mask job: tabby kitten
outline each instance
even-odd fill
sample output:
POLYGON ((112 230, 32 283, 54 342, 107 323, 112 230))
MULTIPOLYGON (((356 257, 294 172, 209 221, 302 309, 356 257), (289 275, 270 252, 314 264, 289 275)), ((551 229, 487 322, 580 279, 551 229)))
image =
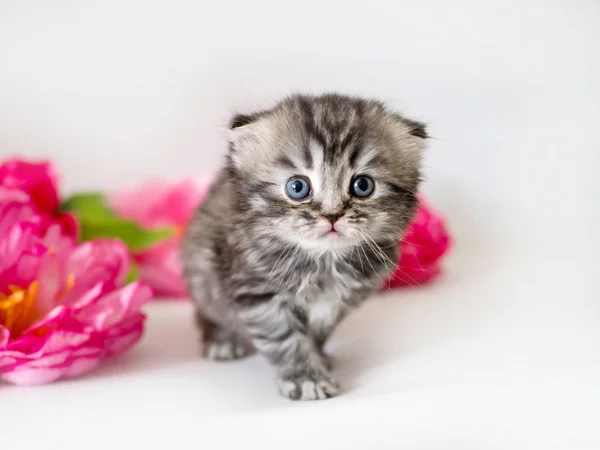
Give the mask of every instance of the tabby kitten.
POLYGON ((226 164, 189 226, 182 247, 184 271, 197 311, 197 320, 203 335, 205 357, 217 360, 228 360, 244 357, 256 349, 276 367, 280 394, 292 399, 313 400, 335 396, 340 389, 330 373, 330 363, 323 349, 325 342, 341 319, 377 289, 394 268, 398 260, 398 242, 417 206, 416 194, 420 179, 420 162, 426 136, 424 126, 390 111, 379 101, 330 94, 321 96, 296 95, 284 100, 268 111, 234 117, 230 125, 230 148, 226 164))

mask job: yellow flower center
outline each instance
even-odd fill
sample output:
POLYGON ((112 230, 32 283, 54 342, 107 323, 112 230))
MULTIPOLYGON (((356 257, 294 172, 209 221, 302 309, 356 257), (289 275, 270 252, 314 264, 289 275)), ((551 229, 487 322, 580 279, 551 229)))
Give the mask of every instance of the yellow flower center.
MULTIPOLYGON (((27 328, 40 318, 40 313, 36 307, 36 296, 38 291, 39 283, 37 280, 31 283, 28 288, 24 288, 16 286, 9 286, 10 293, 7 295, 0 292, 0 324, 7 328, 10 332, 11 340, 22 334, 27 328)), ((75 280, 72 274, 68 276, 64 287, 57 297, 57 300, 68 292, 72 287, 75 280)))
POLYGON ((10 331, 11 338, 17 337, 33 323, 37 320, 38 316, 35 305, 35 300, 38 287, 38 282, 34 280, 27 289, 15 286, 9 286, 10 293, 7 295, 0 293, 0 323, 10 331))

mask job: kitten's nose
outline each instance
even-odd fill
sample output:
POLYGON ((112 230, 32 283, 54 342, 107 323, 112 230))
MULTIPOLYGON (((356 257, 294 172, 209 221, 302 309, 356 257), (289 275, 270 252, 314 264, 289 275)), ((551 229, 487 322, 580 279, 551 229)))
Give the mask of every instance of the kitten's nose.
POLYGON ((322 214, 332 225, 333 226, 336 222, 336 221, 343 215, 338 213, 335 213, 331 214, 322 214))

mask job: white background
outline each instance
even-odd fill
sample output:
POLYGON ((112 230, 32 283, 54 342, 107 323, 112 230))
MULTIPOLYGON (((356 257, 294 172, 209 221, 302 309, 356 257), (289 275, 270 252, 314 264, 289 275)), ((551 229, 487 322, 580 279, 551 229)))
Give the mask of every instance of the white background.
POLYGON ((506 2, 409 0, 329 1, 68 1, 0 0, 0 156, 53 157, 62 172, 65 193, 78 189, 112 189, 153 176, 173 178, 215 171, 225 150, 224 127, 230 114, 268 106, 291 91, 338 91, 378 97, 409 116, 429 123, 433 138, 426 157, 426 195, 447 217, 456 241, 443 278, 428 287, 389 293, 373 301, 343 324, 330 346, 339 359, 336 373, 348 392, 334 401, 299 405, 277 398, 270 371, 258 357, 230 365, 216 365, 200 360, 188 304, 152 306, 146 339, 134 351, 82 379, 34 389, 0 386, 0 447, 93 448, 120 448, 157 443, 188 448, 237 444, 253 448, 509 448, 600 448, 600 269, 596 256, 600 250, 600 133, 600 4, 592 0, 506 2))

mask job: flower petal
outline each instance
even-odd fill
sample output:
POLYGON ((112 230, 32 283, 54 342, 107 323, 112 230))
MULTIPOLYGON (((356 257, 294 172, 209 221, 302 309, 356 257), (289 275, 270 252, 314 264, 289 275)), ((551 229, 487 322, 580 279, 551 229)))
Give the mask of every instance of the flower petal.
POLYGON ((50 213, 58 209, 59 203, 57 188, 57 176, 55 168, 48 162, 35 163, 19 159, 12 159, 4 162, 0 167, 0 185, 6 188, 23 190, 28 193, 37 207, 40 211, 50 213))
POLYGON ((55 381, 61 377, 64 371, 63 369, 57 368, 47 368, 43 369, 37 368, 30 368, 25 364, 9 372, 1 373, 0 375, 0 379, 13 384, 22 386, 39 385, 49 383, 55 381))
POLYGON ((138 266, 138 272, 140 280, 152 287, 155 295, 166 297, 183 297, 187 296, 187 288, 186 283, 183 277, 179 253, 179 244, 176 239, 172 239, 145 251, 134 255, 138 266))
POLYGON ((74 275, 79 281, 84 280, 86 284, 91 284, 102 281, 110 280, 114 281, 115 285, 122 285, 126 279, 129 268, 129 257, 127 247, 120 241, 115 239, 109 240, 102 239, 81 243, 70 255, 68 272, 74 275))
POLYGON ((124 352, 135 344, 141 337, 143 333, 143 324, 145 320, 145 316, 142 314, 137 314, 133 316, 130 316, 127 320, 109 330, 106 335, 105 340, 106 349, 109 355, 115 355, 124 352))
POLYGON ((123 288, 112 292, 100 298, 92 304, 79 310, 76 314, 81 323, 88 324, 96 329, 100 331, 105 330, 123 321, 131 314, 137 313, 145 303, 151 300, 151 290, 146 286, 139 283, 131 283, 123 288))
POLYGON ((10 331, 6 328, 4 326, 0 325, 0 349, 1 349, 7 345, 10 335, 10 331))

